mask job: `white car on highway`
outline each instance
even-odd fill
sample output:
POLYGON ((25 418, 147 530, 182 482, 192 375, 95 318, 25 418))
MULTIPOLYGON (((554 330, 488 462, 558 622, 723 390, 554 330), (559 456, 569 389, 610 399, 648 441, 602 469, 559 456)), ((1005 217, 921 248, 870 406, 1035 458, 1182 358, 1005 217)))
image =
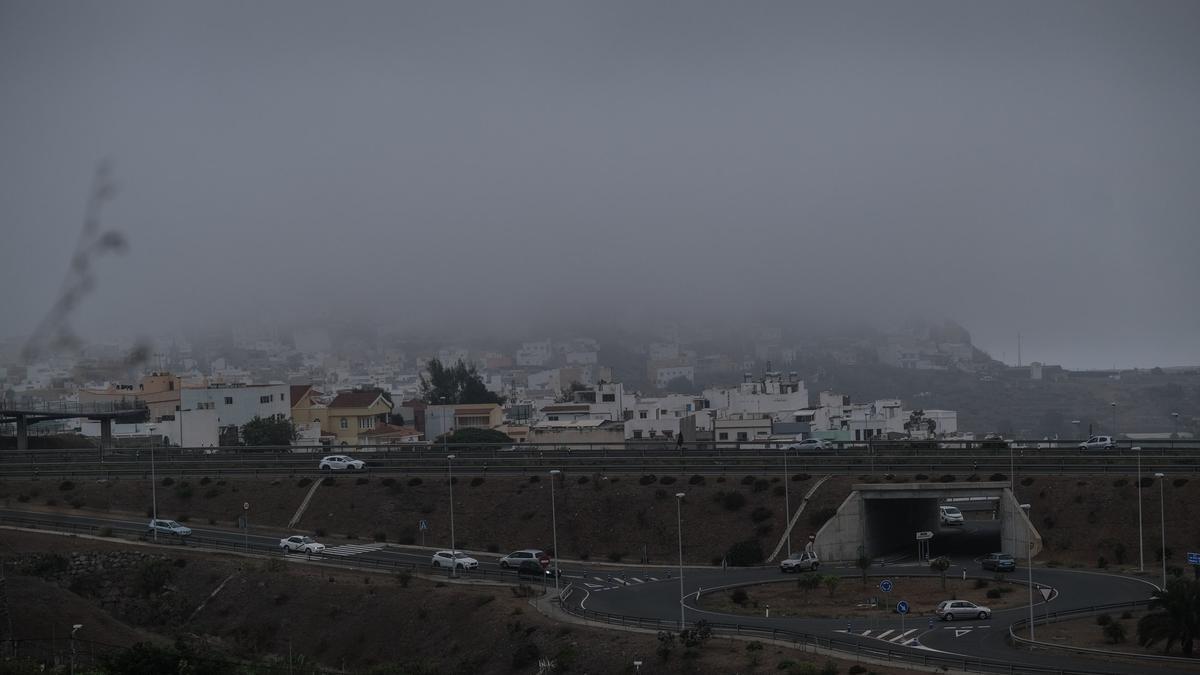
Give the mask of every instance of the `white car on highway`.
POLYGON ((797 572, 802 570, 815 571, 819 568, 820 562, 817 556, 813 553, 802 552, 796 553, 780 562, 780 569, 782 573, 797 572))
POLYGON ((448 568, 453 567, 459 569, 477 569, 480 562, 461 551, 452 551, 446 550, 434 553, 432 557, 432 566, 436 568, 440 568, 444 567, 448 568))
POLYGON ((1079 450, 1094 450, 1098 449, 1107 450, 1115 449, 1115 444, 1114 439, 1110 436, 1093 436, 1079 445, 1079 450))
POLYGON ((324 470, 362 470, 365 466, 365 462, 353 458, 345 455, 325 456, 320 462, 319 469, 324 470))
POLYGON ((825 451, 833 448, 832 444, 822 439, 806 439, 789 445, 787 449, 801 451, 825 451))
POLYGON ((325 545, 318 542, 306 536, 295 535, 287 538, 281 539, 280 544, 281 550, 288 552, 297 552, 309 554, 318 554, 324 551, 325 545))
POLYGON ((158 519, 149 521, 147 533, 150 535, 157 533, 167 535, 173 535, 181 538, 190 536, 193 533, 191 529, 173 520, 158 519))

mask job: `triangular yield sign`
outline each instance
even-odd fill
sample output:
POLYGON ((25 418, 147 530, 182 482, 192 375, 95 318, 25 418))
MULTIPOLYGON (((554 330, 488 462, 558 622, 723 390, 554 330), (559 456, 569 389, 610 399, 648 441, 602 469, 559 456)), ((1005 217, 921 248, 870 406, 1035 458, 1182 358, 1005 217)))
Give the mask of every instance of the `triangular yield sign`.
POLYGON ((1044 600, 1044 601, 1048 601, 1050 596, 1054 589, 1047 587, 1039 587, 1038 591, 1039 590, 1044 600))
POLYGON ((971 629, 955 629, 955 637, 957 638, 970 632, 971 632, 971 629))

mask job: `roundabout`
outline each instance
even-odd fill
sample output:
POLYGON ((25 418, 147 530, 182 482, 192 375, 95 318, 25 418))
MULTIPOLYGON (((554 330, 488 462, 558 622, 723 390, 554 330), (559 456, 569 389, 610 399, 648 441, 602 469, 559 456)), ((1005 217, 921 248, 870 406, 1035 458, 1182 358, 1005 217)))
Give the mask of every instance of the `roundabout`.
POLYGON ((1024 635, 1030 616, 1028 570, 1020 567, 1000 583, 970 558, 958 558, 947 572, 947 590, 942 592, 940 575, 919 564, 897 564, 872 570, 864 588, 858 568, 822 565, 821 576, 838 576, 837 588, 846 590, 839 602, 825 586, 798 591, 795 576, 781 581, 778 568, 684 569, 682 609, 678 578, 596 592, 574 585, 564 592, 563 607, 571 613, 612 624, 678 632, 681 619, 689 625, 704 619, 719 632, 779 640, 807 650, 923 668, 945 668, 952 671, 1023 673, 1094 673, 1110 675, 1138 675, 1144 673, 1197 673, 1200 661, 1085 652, 1035 641, 1048 619, 1141 609, 1157 586, 1139 578, 1090 571, 1035 568, 1032 572, 1034 641, 1010 638, 1010 629, 1024 635), (951 600, 958 591, 958 597, 991 608, 991 618, 941 621, 932 613, 935 598, 951 600), (988 589, 1012 587, 997 598, 986 598, 988 589), (879 585, 886 579, 892 581, 891 593, 884 593, 879 585), (902 616, 894 610, 903 600, 910 612, 902 616), (746 595, 743 602, 733 601, 738 589, 746 595), (871 608, 868 596, 875 596, 877 605, 871 608), (849 602, 853 596, 862 596, 863 602, 849 602))

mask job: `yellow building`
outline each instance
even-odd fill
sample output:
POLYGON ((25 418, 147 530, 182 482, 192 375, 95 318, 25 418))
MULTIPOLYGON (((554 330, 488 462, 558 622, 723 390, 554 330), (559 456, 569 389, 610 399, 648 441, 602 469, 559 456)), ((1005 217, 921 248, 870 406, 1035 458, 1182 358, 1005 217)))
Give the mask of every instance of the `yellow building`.
POLYGON ((109 385, 108 389, 100 390, 81 389, 79 393, 79 402, 84 403, 133 403, 135 399, 144 402, 149 410, 150 421, 159 421, 165 416, 173 416, 180 408, 180 399, 181 381, 179 377, 167 372, 152 372, 142 377, 141 381, 136 387, 131 385, 109 385))
POLYGON ((386 422, 393 409, 393 403, 385 392, 378 390, 364 390, 339 393, 325 408, 325 419, 321 422, 323 435, 332 435, 336 445, 348 445, 357 444, 360 433, 375 429, 378 424, 386 422))

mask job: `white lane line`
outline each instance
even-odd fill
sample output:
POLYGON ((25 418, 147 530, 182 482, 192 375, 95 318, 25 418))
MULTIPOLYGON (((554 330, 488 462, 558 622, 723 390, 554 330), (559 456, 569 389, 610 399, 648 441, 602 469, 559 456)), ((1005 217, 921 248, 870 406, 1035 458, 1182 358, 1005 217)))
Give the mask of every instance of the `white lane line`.
POLYGON ((888 635, 894 632, 895 632, 893 628, 883 632, 876 636, 876 638, 881 640, 885 639, 888 635))
POLYGON ((630 582, 639 584, 644 582, 640 579, 635 577, 631 578, 630 577, 630 582))

